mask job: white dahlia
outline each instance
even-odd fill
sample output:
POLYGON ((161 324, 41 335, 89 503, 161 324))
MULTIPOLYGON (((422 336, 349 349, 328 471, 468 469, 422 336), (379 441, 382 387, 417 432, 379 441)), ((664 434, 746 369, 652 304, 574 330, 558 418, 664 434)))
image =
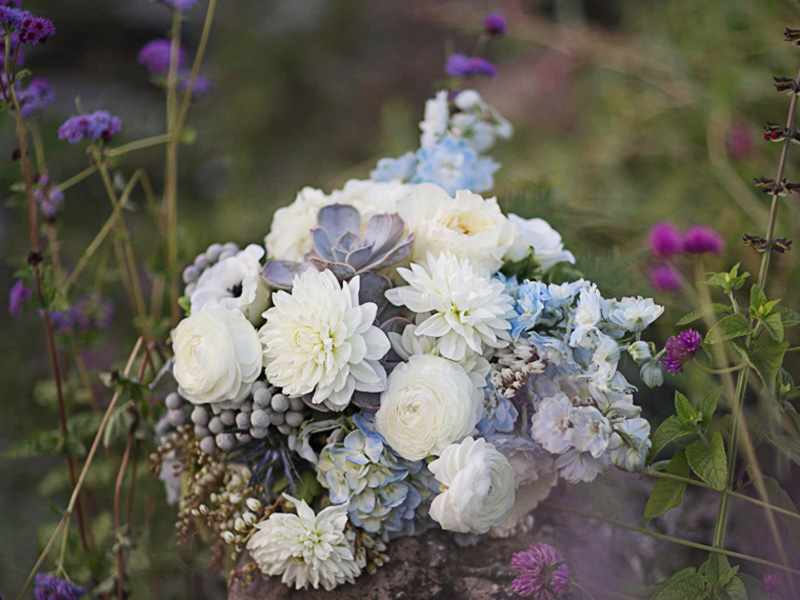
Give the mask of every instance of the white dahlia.
POLYGON ((394 288, 386 292, 386 299, 398 306, 403 305, 416 313, 433 313, 416 327, 415 335, 437 338, 439 354, 454 361, 462 361, 470 350, 481 355, 485 347, 502 348, 510 344, 510 324, 508 320, 513 314, 513 299, 504 292, 504 286, 502 282, 489 276, 488 272, 476 269, 466 258, 460 259, 448 251, 438 256, 428 255, 426 264, 411 263, 410 269, 399 268, 398 272, 409 285, 394 288))
POLYGON ((273 307, 264 313, 266 323, 260 331, 264 352, 265 371, 269 381, 291 397, 297 397, 314 392, 311 402, 341 411, 349 402, 354 391, 381 392, 385 389, 386 373, 379 361, 388 352, 390 345, 388 338, 374 323, 378 307, 373 303, 358 304, 359 278, 340 284, 332 272, 310 269, 295 277, 292 293, 280 291, 273 295, 273 307))
POLYGON ((315 590, 320 586, 329 591, 345 582, 352 583, 361 571, 354 554, 354 549, 345 532, 347 517, 348 503, 329 506, 316 515, 306 502, 284 495, 296 506, 297 514, 283 513, 273 513, 268 519, 257 524, 257 530, 247 543, 247 549, 263 574, 267 576, 282 575, 282 583, 300 589, 307 589, 309 582, 315 590))

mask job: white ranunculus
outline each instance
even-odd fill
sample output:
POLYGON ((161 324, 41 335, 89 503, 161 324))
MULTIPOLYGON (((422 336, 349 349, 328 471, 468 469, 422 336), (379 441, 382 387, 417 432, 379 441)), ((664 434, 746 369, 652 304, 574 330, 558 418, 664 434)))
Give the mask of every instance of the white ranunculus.
POLYGON ((431 455, 438 455, 451 443, 458 441, 471 434, 482 415, 482 393, 472 382, 462 367, 447 359, 431 355, 416 355, 410 357, 409 362, 398 365, 389 376, 385 392, 381 395, 381 405, 376 415, 377 429, 393 449, 401 456, 409 460, 419 460, 431 455))
POLYGON ((239 401, 247 395, 262 369, 262 350, 258 335, 254 327, 239 310, 216 307, 207 307, 194 312, 179 323, 172 333, 175 362, 173 372, 182 396, 194 403, 216 403, 230 400, 239 401))
POLYGON ((429 252, 435 256, 450 251, 460 258, 466 258, 477 267, 494 273, 502 266, 503 258, 515 240, 514 226, 502 212, 495 198, 484 199, 481 195, 465 190, 457 191, 454 199, 445 190, 434 184, 426 183, 413 186, 408 195, 399 202, 399 213, 409 230, 415 234, 415 241, 412 249, 411 260, 415 262, 423 262, 429 252))
POLYGON ((395 181, 385 182, 376 182, 369 180, 361 180, 353 179, 346 182, 342 190, 336 190, 330 194, 330 203, 346 204, 355 207, 359 212, 362 219, 362 228, 366 227, 369 218, 378 214, 393 214, 398 212, 398 201, 407 195, 412 186, 395 181))
POLYGON ((319 210, 323 207, 331 203, 329 197, 320 190, 307 187, 302 189, 292 203, 277 210, 273 217, 270 231, 265 240, 268 257, 273 259, 301 262, 306 254, 313 249, 310 231, 317 226, 317 218, 319 210))
POLYGON ((228 258, 224 259, 202 272, 190 299, 192 311, 199 310, 206 306, 216 305, 224 308, 240 310, 251 322, 256 323, 261 319, 261 315, 269 304, 269 290, 265 281, 261 274, 261 260, 265 253, 263 248, 252 243, 247 248, 228 258))
POLYGON ((520 260, 525 257, 529 248, 533 248, 535 258, 545 271, 559 262, 575 263, 575 256, 569 251, 564 249, 561 235, 544 220, 539 218, 535 218, 526 220, 510 212, 508 218, 517 233, 517 237, 507 253, 507 258, 514 260, 520 260))
POLYGON ((359 277, 354 277, 351 281, 340 284, 332 272, 310 269, 295 277, 292 292, 278 291, 273 296, 273 307, 264 313, 266 324, 259 330, 264 348, 264 365, 268 380, 290 397, 299 397, 313 392, 312 402, 316 404, 324 403, 330 409, 343 410, 349 403, 354 391, 383 392, 386 382, 386 374, 380 361, 391 347, 385 333, 373 325, 378 307, 373 303, 359 304, 358 295, 360 283, 359 277))
POLYGON ((513 469, 506 458, 484 439, 467 437, 461 443, 448 446, 437 460, 430 463, 429 469, 445 489, 432 502, 429 515, 446 530, 466 533, 485 534, 491 527, 501 524, 513 507, 515 500, 515 486, 513 469))

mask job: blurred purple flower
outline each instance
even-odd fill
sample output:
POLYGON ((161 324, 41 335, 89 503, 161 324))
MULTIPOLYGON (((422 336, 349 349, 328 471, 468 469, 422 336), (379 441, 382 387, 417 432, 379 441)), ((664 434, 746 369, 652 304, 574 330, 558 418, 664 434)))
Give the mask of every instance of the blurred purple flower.
POLYGON ((683 241, 683 248, 685 252, 692 254, 714 253, 717 254, 723 251, 724 246, 724 242, 721 236, 715 231, 703 225, 698 225, 691 228, 685 235, 683 241))
POLYGON ((727 134, 726 144, 728 152, 732 159, 740 161, 748 159, 753 153, 755 146, 754 139, 749 124, 741 122, 732 125, 727 134))
POLYGON ((27 88, 21 89, 17 94, 18 101, 20 105, 20 114, 24 119, 41 111, 51 103, 54 97, 54 94, 48 81, 42 77, 37 77, 31 80, 27 88))
POLYGON ((780 590, 782 586, 779 578, 777 574, 771 573, 767 573, 762 576, 761 582, 761 586, 763 591, 769 593, 775 592, 780 590))
POLYGON ((559 550, 549 545, 542 543, 537 543, 530 546, 527 550, 514 554, 510 563, 520 574, 512 582, 512 586, 515 592, 522 596, 531 597, 535 600, 549 600, 562 597, 568 592, 570 585, 570 570, 559 550))
POLYGON ((22 20, 20 24, 17 28, 20 42, 24 44, 33 45, 45 42, 56 33, 56 28, 51 20, 28 13, 22 20))
MULTIPOLYGON (((193 89, 193 96, 198 97, 202 96, 210 92, 213 86, 211 78, 206 76, 198 76, 195 81, 193 89)), ((178 82, 177 88, 183 91, 188 90, 189 78, 188 73, 185 78, 178 82)))
POLYGON ((19 34, 22 22, 26 18, 33 16, 29 11, 26 11, 14 6, 10 6, 0 5, 0 24, 11 24, 15 31, 19 34))
POLYGON ((452 77, 463 78, 475 75, 484 75, 491 78, 495 77, 497 73, 496 67, 490 62, 484 58, 476 57, 470 58, 462 54, 453 54, 448 59, 445 68, 446 73, 452 77))
POLYGON ((679 271, 674 266, 664 263, 653 265, 650 269, 649 277, 651 285, 658 290, 664 292, 675 292, 681 290, 681 280, 679 271))
POLYGON ((33 192, 33 196, 39 204, 42 212, 48 220, 53 220, 56 215, 58 207, 64 198, 63 191, 51 186, 49 176, 43 174, 38 181, 38 186, 33 192))
POLYGON ((22 307, 25 302, 29 300, 32 295, 32 290, 24 285, 23 280, 18 280, 11 289, 9 293, 9 313, 15 317, 20 317, 22 314, 22 307))
POLYGON ((683 237, 680 231, 672 224, 668 222, 661 222, 653 226, 649 233, 649 244, 651 252, 655 257, 662 258, 667 258, 682 253, 683 237))
POLYGON ((51 322, 55 330, 59 333, 70 333, 78 331, 86 332, 91 331, 101 331, 107 329, 114 314, 114 304, 112 300, 104 298, 98 294, 90 294, 78 299, 67 311, 58 311, 50 313, 51 322))
MULTIPOLYGON (((19 43, 19 37, 17 33, 13 32, 8 38, 10 42, 9 49, 9 56, 13 58, 16 54, 16 66, 20 66, 24 64, 25 57, 22 49, 17 50, 19 43)), ((0 38, 0 71, 5 71, 5 56, 6 38, 0 38)))
POLYGON ((702 342, 702 336, 696 331, 691 328, 682 332, 677 336, 671 336, 667 341, 665 345, 666 355, 663 361, 664 367, 670 374, 675 375, 681 371, 683 367, 692 357, 699 348, 702 342))
POLYGON ((492 13, 485 18, 483 22, 485 32, 490 35, 506 35, 508 30, 507 22, 504 16, 498 13, 492 13))
POLYGON ((78 143, 85 137, 90 140, 96 140, 101 139, 106 142, 113 138, 121 129, 121 122, 119 118, 101 110, 88 115, 84 115, 72 117, 63 123, 58 131, 59 139, 68 141, 70 143, 78 143))
POLYGON ((171 7, 176 8, 182 12, 186 12, 192 8, 196 3, 197 5, 198 0, 149 0, 152 2, 157 2, 165 5, 171 7))
MULTIPOLYGON (((138 54, 137 61, 141 64, 145 66, 150 73, 161 75, 167 75, 169 70, 171 55, 171 40, 164 38, 150 41, 142 47, 138 54)), ((185 68, 187 60, 185 49, 181 47, 178 50, 177 68, 181 70, 185 68)))
POLYGON ((86 590, 83 586, 77 586, 54 575, 48 575, 36 574, 34 594, 36 600, 76 600, 85 594, 86 590))
POLYGON ((21 0, 0 0, 0 6, 17 7, 17 8, 21 6, 21 0))

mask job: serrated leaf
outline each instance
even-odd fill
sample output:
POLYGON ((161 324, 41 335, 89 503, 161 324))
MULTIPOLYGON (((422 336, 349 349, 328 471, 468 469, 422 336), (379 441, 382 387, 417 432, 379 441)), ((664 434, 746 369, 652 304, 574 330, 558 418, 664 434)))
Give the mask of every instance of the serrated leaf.
POLYGON ((749 600, 748 594, 744 584, 738 575, 737 575, 732 578, 730 582, 725 585, 724 590, 730 600, 749 600))
POLYGON ((718 431, 712 436, 709 447, 701 440, 697 440, 688 446, 686 450, 686 458, 693 471, 704 481, 720 492, 727 487, 727 460, 722 435, 718 431))
POLYGON ((769 392, 773 393, 776 379, 782 364, 784 355, 789 345, 786 341, 782 342, 778 342, 774 340, 767 340, 752 350, 745 350, 744 355, 749 363, 756 371, 769 392))
POLYGON ((791 327, 800 324, 800 313, 794 310, 784 306, 775 306, 775 312, 780 315, 784 328, 791 327))
POLYGON ((678 417, 673 415, 666 419, 658 428, 652 438, 652 447, 650 453, 651 460, 669 443, 682 437, 696 433, 694 427, 688 427, 682 423, 678 417))
POLYGON ((651 600, 685 600, 701 598, 705 587, 701 576, 696 573, 689 573, 677 579, 672 578, 651 597, 651 600))
POLYGON ((713 326, 709 331, 706 337, 706 342, 712 344, 747 335, 750 331, 749 323, 744 315, 737 313, 726 316, 713 326))
POLYGON ((752 284, 750 292, 750 309, 755 310, 764 305, 768 302, 768 298, 762 288, 757 284, 752 284))
MULTIPOLYGON (((645 519, 652 519, 661 515, 672 509, 680 506, 683 501, 683 496, 686 489, 687 483, 670 479, 662 478, 657 481, 648 499, 644 513, 645 519)), ((679 450, 673 457, 664 471, 667 473, 684 477, 689 477, 689 467, 684 450, 679 450)))
POLYGON ((674 324, 679 327, 692 323, 705 315, 722 314, 730 313, 733 310, 731 306, 719 303, 712 303, 712 304, 701 307, 685 315, 674 324))
POLYGON ((26 458, 35 456, 50 455, 56 455, 62 452, 64 448, 64 439, 60 432, 55 430, 33 432, 21 440, 13 443, 6 448, 0 455, 3 458, 26 458))
POLYGON ((681 392, 675 391, 675 407, 678 419, 685 425, 693 427, 696 422, 696 418, 697 414, 694 408, 686 397, 681 392))
POLYGON ((710 426, 717 406, 718 401, 722 393, 723 389, 720 385, 704 395, 702 399, 698 403, 697 409, 702 415, 701 427, 705 430, 710 426))
POLYGON ((759 320, 769 335, 777 342, 782 342, 784 338, 784 329, 782 320, 780 314, 776 312, 772 312, 763 318, 759 318, 759 320))

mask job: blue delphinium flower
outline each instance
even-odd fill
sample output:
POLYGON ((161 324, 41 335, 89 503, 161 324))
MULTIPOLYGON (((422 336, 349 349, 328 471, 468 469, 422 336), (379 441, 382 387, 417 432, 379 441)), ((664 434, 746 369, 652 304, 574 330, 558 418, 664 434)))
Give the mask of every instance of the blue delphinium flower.
POLYGON ((494 185, 493 173, 501 166, 489 158, 481 158, 467 142, 448 135, 440 142, 432 146, 420 149, 417 153, 418 164, 415 174, 411 179, 411 183, 420 183, 424 182, 435 183, 452 195, 459 190, 468 190, 478 193, 491 189, 494 185))
POLYGON ((40 573, 36 575, 34 594, 36 600, 76 600, 85 594, 86 590, 83 586, 77 586, 54 575, 44 575, 40 573))
POLYGON ((493 385, 489 384, 484 391, 484 413, 483 417, 476 426, 480 436, 487 437, 497 432, 504 433, 509 433, 513 431, 519 414, 511 400, 497 393, 493 385))
POLYGON ((59 139, 68 141, 70 143, 79 143, 82 139, 110 141, 121 129, 121 120, 107 111, 100 110, 88 115, 83 115, 70 118, 61 125, 58 131, 59 139))
MULTIPOLYGON (((347 434, 343 440, 332 439, 320 454, 317 466, 317 477, 321 484, 329 490, 330 501, 336 505, 349 501, 348 515, 353 524, 371 533, 381 533, 386 539, 413 533, 415 512, 421 501, 420 494, 414 486, 404 480, 409 473, 409 463, 394 454, 377 433, 368 429, 364 431, 357 429, 347 434)), ((368 423, 362 419, 360 423, 369 427, 368 423)))
POLYGON ((398 181, 405 182, 410 180, 414 175, 416 169, 417 161, 416 155, 411 151, 398 158, 383 158, 379 160, 375 169, 371 171, 370 177, 372 181, 381 182, 398 181))

